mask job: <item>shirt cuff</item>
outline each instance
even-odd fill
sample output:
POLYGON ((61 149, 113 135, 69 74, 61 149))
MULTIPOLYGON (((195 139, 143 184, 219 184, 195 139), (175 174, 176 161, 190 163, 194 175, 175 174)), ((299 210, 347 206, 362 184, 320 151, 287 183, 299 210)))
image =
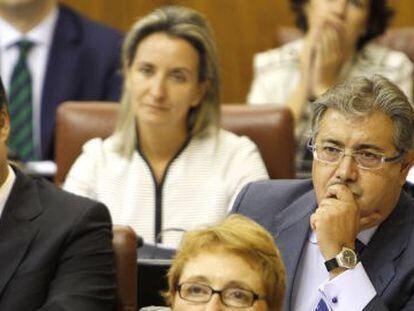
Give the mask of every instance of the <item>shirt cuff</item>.
POLYGON ((376 291, 367 274, 361 262, 359 262, 353 269, 349 269, 339 275, 331 280, 327 280, 322 284, 320 285, 319 290, 326 303, 330 306, 330 310, 339 311, 344 311, 355 310, 353 311, 363 310, 376 295, 376 291))

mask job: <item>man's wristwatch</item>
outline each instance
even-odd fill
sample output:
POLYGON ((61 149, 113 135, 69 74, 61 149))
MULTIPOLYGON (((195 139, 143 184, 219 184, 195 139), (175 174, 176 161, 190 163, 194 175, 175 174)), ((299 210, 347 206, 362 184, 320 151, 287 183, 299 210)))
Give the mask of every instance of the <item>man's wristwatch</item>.
POLYGON ((352 269, 356 266, 358 262, 358 258, 354 250, 351 249, 346 247, 343 247, 340 253, 333 258, 329 260, 325 261, 325 266, 328 271, 329 272, 334 269, 340 267, 348 269, 352 269))

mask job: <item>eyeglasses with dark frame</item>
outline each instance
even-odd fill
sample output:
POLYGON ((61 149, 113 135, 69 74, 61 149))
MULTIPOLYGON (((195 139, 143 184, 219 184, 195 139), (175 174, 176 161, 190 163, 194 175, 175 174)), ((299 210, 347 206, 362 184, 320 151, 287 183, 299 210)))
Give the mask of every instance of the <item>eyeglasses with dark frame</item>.
POLYGON ((379 168, 385 163, 392 163, 397 162, 403 157, 404 153, 402 151, 397 155, 393 157, 387 157, 383 154, 378 153, 363 149, 361 150, 353 150, 350 152, 346 152, 344 148, 339 147, 329 143, 315 144, 310 141, 308 145, 308 149, 312 152, 315 159, 323 163, 330 164, 337 164, 341 161, 344 156, 351 156, 355 161, 358 167, 362 169, 369 170, 374 170, 379 168))
POLYGON ((187 301, 195 303, 205 303, 209 302, 213 294, 217 293, 218 294, 223 305, 228 307, 241 308, 245 308, 250 307, 254 304, 256 300, 261 300, 266 298, 250 290, 234 287, 236 288, 227 288, 220 290, 216 290, 208 285, 200 283, 192 282, 184 282, 176 286, 176 289, 180 298, 187 301))

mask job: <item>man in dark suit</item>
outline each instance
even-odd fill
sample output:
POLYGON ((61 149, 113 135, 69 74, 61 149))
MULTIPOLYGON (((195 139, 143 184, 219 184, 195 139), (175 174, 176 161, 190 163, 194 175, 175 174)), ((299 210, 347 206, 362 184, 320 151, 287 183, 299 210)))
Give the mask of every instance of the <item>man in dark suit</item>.
POLYGON ((64 192, 45 180, 29 178, 7 163, 7 142, 10 126, 4 90, 0 80, 0 310, 5 311, 55 310, 98 311, 115 309, 116 294, 115 268, 112 247, 112 228, 109 212, 102 204, 64 192))
POLYGON ((0 69, 7 91, 11 88, 13 68, 18 61, 18 43, 22 40, 28 40, 32 42, 32 46, 27 53, 27 62, 32 77, 33 135, 37 159, 53 159, 54 153, 54 142, 55 116, 57 107, 63 102, 69 100, 104 100, 115 101, 119 99, 122 80, 120 72, 120 51, 122 40, 120 32, 87 19, 69 8, 62 5, 58 5, 57 0, 5 0, 0 2, 0 31, 3 35, 0 39, 0 69))
POLYGON ((413 162, 414 114, 413 108, 403 93, 394 85, 383 77, 375 76, 371 79, 357 78, 339 85, 324 94, 313 104, 312 137, 310 148, 314 156, 312 171, 312 180, 271 181, 254 183, 245 187, 235 201, 233 211, 249 216, 267 228, 274 236, 285 262, 288 281, 285 302, 285 310, 353 310, 414 310, 414 200, 402 190, 408 171, 413 162))

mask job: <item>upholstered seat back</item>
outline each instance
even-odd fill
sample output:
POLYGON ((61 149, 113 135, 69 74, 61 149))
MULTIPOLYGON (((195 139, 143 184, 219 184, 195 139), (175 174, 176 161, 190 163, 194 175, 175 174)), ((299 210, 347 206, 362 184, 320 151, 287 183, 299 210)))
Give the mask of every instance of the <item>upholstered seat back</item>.
MULTIPOLYGON (((222 105, 222 126, 226 129, 240 135, 246 135, 257 144, 271 178, 294 178, 294 148, 293 121, 290 113, 287 109, 268 106, 228 105, 222 105)), ((62 184, 71 166, 81 152, 82 145, 88 140, 95 137, 107 137, 113 132, 116 122, 119 105, 115 103, 91 102, 66 102, 58 107, 56 129, 55 158, 58 169, 55 180, 56 184, 62 184)))
POLYGON ((137 237, 133 229, 128 226, 115 225, 113 228, 113 245, 115 256, 117 280, 117 311, 137 311, 137 252, 136 248, 137 244, 137 237))

